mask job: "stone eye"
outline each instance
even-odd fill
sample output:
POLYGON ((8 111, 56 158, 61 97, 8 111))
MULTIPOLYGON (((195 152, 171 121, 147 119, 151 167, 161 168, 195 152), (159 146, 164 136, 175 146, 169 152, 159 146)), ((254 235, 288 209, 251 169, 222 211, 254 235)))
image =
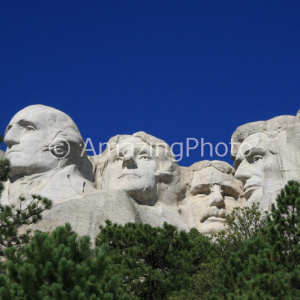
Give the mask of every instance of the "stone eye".
POLYGON ((200 198, 208 196, 210 193, 211 192, 202 192, 196 195, 200 198))
POLYGON ((255 155, 253 158, 253 162, 257 162, 261 159, 264 158, 260 155, 255 155))
POLYGON ((114 162, 122 161, 122 158, 120 157, 115 157, 114 160, 114 162))
POLYGON ((36 129, 32 126, 30 125, 29 125, 27 126, 26 127, 26 131, 32 131, 36 129))
POLYGON ((151 158, 147 155, 143 155, 138 158, 141 160, 148 160, 151 158))

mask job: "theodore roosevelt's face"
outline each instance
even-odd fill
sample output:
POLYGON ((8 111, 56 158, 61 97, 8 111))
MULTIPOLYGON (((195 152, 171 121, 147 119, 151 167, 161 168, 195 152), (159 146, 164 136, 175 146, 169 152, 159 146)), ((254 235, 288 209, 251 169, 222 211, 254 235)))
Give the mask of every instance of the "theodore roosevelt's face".
POLYGON ((224 229, 224 225, 226 222, 226 216, 231 213, 234 208, 238 205, 238 199, 241 194, 241 183, 232 176, 234 175, 223 173, 211 166, 201 170, 193 172, 193 177, 190 190, 191 196, 189 208, 192 212, 192 226, 198 229, 202 234, 211 234, 216 233, 224 229))
POLYGON ((16 114, 12 119, 6 129, 4 141, 7 146, 6 155, 11 164, 10 172, 11 176, 19 175, 22 176, 45 172, 54 168, 59 164, 57 158, 53 157, 49 151, 47 151, 47 144, 51 141, 50 130, 50 126, 44 115, 42 110, 38 108, 25 108, 16 114))
POLYGON ((157 176, 157 172, 159 167, 159 163, 154 148, 136 137, 131 137, 124 139, 117 145, 116 149, 112 150, 109 156, 109 159, 104 176, 105 188, 108 189, 124 189, 130 194, 134 195, 141 202, 148 200, 156 194, 157 176))

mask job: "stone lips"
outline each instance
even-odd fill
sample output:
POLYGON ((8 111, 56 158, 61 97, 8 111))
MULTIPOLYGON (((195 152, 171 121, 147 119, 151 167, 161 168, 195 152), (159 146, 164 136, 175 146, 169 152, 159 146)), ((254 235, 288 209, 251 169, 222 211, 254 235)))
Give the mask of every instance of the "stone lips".
MULTIPOLYGON (((121 225, 130 222, 141 222, 160 227, 165 221, 181 230, 188 230, 195 226, 202 234, 210 235, 218 232, 226 227, 226 216, 236 207, 241 207, 257 201, 262 209, 269 209, 279 191, 289 179, 300 180, 300 116, 280 116, 267 121, 252 122, 238 127, 232 137, 232 157, 234 161, 234 168, 225 162, 219 161, 200 161, 189 167, 180 167, 175 160, 170 146, 163 141, 144 132, 138 132, 131 135, 117 135, 109 140, 107 149, 102 155, 93 157, 81 156, 84 146, 84 142, 76 125, 68 115, 56 109, 41 105, 33 105, 23 109, 12 118, 6 130, 4 140, 7 146, 6 157, 11 161, 11 172, 1 199, 1 204, 12 205, 19 205, 19 195, 30 199, 32 194, 38 194, 53 200, 53 209, 43 212, 43 219, 31 228, 50 231, 68 221, 80 235, 89 234, 93 239, 98 234, 100 225, 105 225, 106 218, 121 225)), ((0 159, 5 156, 0 150, 0 159)))

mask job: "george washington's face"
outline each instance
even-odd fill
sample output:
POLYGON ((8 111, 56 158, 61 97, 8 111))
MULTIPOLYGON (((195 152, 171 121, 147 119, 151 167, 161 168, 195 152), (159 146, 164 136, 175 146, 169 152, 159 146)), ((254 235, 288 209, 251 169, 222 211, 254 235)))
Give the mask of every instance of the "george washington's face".
POLYGON ((123 189, 140 202, 144 202, 152 199, 157 193, 157 173, 159 166, 158 158, 156 156, 155 150, 150 146, 137 137, 131 137, 124 139, 117 145, 116 149, 112 150, 109 156, 109 160, 104 175, 105 189, 123 189))
POLYGON ((22 110, 13 117, 6 129, 4 141, 7 146, 6 155, 11 164, 10 172, 10 176, 19 175, 17 176, 30 175, 45 172, 58 166, 58 159, 49 152, 47 146, 51 140, 50 131, 50 126, 43 113, 43 110, 38 107, 30 107, 22 110))

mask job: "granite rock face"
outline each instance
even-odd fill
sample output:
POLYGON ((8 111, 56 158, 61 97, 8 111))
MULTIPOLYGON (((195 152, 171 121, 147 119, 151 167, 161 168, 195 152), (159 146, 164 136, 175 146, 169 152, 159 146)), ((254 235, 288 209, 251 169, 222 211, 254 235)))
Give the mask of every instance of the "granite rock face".
MULTIPOLYGON (((296 116, 280 116, 267 121, 248 123, 237 128, 232 137, 232 157, 234 161, 234 167, 223 161, 199 161, 189 167, 179 166, 169 144, 142 131, 129 135, 117 135, 110 139, 104 152, 100 156, 87 157, 85 149, 85 144, 77 127, 70 117, 57 109, 41 105, 33 105, 23 109, 14 116, 7 127, 4 139, 7 148, 5 155, 10 161, 11 167, 8 181, 4 183, 5 188, 0 200, 2 205, 20 205, 19 197, 24 196, 29 202, 33 193, 53 200, 53 209, 43 212, 43 218, 39 223, 32 225, 32 229, 50 231, 68 221, 80 235, 88 234, 94 239, 99 232, 99 227, 108 219, 116 223, 140 222, 160 227, 166 222, 187 231, 194 227, 204 234, 209 235, 219 232, 226 226, 226 217, 236 207, 243 207, 257 201, 262 209, 269 209, 281 188, 290 180, 300 180, 300 113, 296 116)), ((26 206, 28 202, 24 201, 21 205, 26 206)), ((0 150, 0 160, 4 156, 0 150)))
POLYGON ((5 154, 4 151, 0 150, 0 160, 5 158, 5 154))
POLYGON ((138 204, 152 206, 161 203, 168 205, 176 205, 179 191, 180 169, 168 144, 162 140, 143 132, 138 132, 132 135, 118 135, 110 139, 106 149, 101 156, 94 158, 96 165, 96 171, 95 175, 96 187, 101 190, 121 189, 127 192, 138 204))
POLYGON ((200 161, 185 169, 186 177, 189 177, 188 183, 188 187, 186 190, 185 198, 179 203, 179 211, 185 222, 190 228, 193 227, 197 229, 203 234, 210 235, 219 232, 225 228, 227 215, 231 213, 235 207, 240 207, 245 204, 245 200, 243 199, 242 182, 234 177, 235 170, 228 163, 220 161, 200 161))
POLYGON ((267 210, 271 208, 271 204, 275 202, 276 197, 281 188, 290 180, 300 180, 300 125, 299 118, 294 116, 280 116, 269 120, 250 123, 241 126, 237 128, 232 137, 232 157, 234 161, 234 166, 236 170, 235 177, 243 182, 244 188, 244 194, 248 203, 254 202, 258 202, 261 208, 267 210))
POLYGON ((178 207, 177 203, 183 189, 180 179, 180 169, 168 144, 161 140, 144 132, 138 132, 132 135, 118 135, 110 139, 106 149, 103 154, 92 159, 96 165, 95 180, 97 188, 104 191, 115 190, 124 191, 138 206, 143 222, 152 225, 158 224, 162 225, 164 223, 155 221, 157 217, 182 229, 188 229, 178 212, 178 207))
POLYGON ((5 183, 5 190, 1 198, 2 203, 8 205, 14 205, 18 204, 19 196, 30 196, 32 194, 39 194, 52 200, 54 205, 62 202, 68 199, 81 197, 86 194, 94 192, 93 165, 85 153, 81 155, 84 146, 84 142, 77 127, 71 118, 63 112, 53 108, 41 105, 33 105, 25 108, 16 114, 9 123, 5 132, 4 141, 7 146, 6 156, 10 161, 10 168, 9 181, 5 183))
POLYGON ((89 235, 93 242, 100 230, 98 226, 105 225, 106 220, 123 225, 129 222, 133 223, 138 222, 149 224, 153 226, 162 226, 165 221, 177 227, 181 230, 188 230, 187 226, 177 218, 170 217, 169 212, 139 205, 125 192, 121 190, 108 190, 106 191, 100 191, 83 197, 78 199, 71 199, 55 205, 52 209, 44 212, 42 220, 30 227, 33 230, 37 229, 50 232, 58 226, 61 226, 68 222, 72 225, 73 230, 80 235, 89 235))

